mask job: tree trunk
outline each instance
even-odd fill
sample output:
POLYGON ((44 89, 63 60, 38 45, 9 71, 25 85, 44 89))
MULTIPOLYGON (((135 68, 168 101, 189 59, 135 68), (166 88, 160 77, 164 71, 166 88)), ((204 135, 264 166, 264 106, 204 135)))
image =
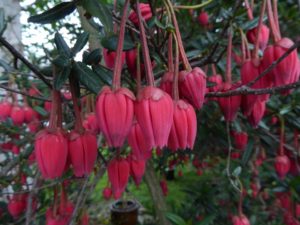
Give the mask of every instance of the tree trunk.
POLYGON ((158 180, 156 176, 154 168, 150 159, 147 163, 145 175, 145 179, 152 198, 152 200, 154 207, 156 218, 156 224, 161 225, 170 225, 170 223, 166 217, 165 214, 168 210, 167 211, 167 206, 158 180))
MULTIPOLYGON (((7 40, 9 40, 9 43, 13 45, 18 51, 22 52, 22 46, 21 29, 22 27, 20 21, 20 13, 21 9, 19 0, 8 0, 4 1, 0 0, 0 10, 1 8, 4 12, 5 20, 7 22, 7 26, 5 31, 4 32, 3 37, 7 40)), ((0 59, 2 59, 7 62, 12 62, 13 58, 9 52, 4 48, 0 48, 0 59)))
POLYGON ((77 9, 78 10, 81 24, 84 30, 89 33, 89 48, 91 51, 97 49, 97 48, 101 49, 100 38, 99 31, 98 31, 93 27, 90 25, 84 14, 85 14, 85 11, 82 7, 78 6, 77 9))

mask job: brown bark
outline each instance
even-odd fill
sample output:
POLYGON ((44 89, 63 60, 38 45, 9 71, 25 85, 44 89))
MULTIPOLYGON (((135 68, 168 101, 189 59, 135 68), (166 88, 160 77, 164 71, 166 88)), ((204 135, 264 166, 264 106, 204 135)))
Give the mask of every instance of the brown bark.
POLYGON ((167 211, 167 206, 158 180, 156 176, 154 168, 151 160, 150 159, 147 163, 146 169, 145 176, 144 175, 149 190, 151 195, 156 217, 156 224, 159 225, 169 225, 171 224, 165 215, 168 210, 167 211))

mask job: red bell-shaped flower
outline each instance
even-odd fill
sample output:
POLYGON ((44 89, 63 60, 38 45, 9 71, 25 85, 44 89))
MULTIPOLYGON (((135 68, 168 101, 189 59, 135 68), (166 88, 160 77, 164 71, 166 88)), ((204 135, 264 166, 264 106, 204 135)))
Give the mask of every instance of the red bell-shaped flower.
POLYGON ((251 225, 248 219, 245 215, 241 215, 239 216, 234 216, 232 219, 233 225, 251 225))
POLYGON ((1 101, 0 104, 0 121, 3 120, 4 120, 8 117, 10 116, 12 108, 12 104, 8 101, 4 100, 5 101, 1 101))
MULTIPOLYGON (((240 71, 241 75, 241 80, 243 85, 246 85, 257 78, 261 71, 260 67, 260 63, 259 60, 258 60, 252 59, 254 60, 246 60, 243 64, 240 71)), ((268 100, 269 96, 269 94, 259 95, 253 95, 249 94, 251 95, 243 95, 242 98, 242 103, 241 105, 244 115, 248 116, 251 112, 252 111, 255 104, 258 100, 268 100)), ((264 78, 265 77, 262 77, 255 83, 250 87, 254 89, 264 88, 268 88, 270 86, 269 85, 264 78)))
MULTIPOLYGON (((214 75, 207 77, 208 82, 212 83, 213 86, 209 87, 208 88, 208 92, 215 92, 219 91, 222 87, 223 82, 222 80, 222 76, 218 74, 214 74, 214 75)), ((210 97, 209 99, 213 101, 218 101, 218 98, 214 97, 210 97)))
POLYGON ((256 128, 263 117, 265 113, 266 105, 266 101, 262 100, 258 100, 254 105, 252 111, 247 118, 249 122, 252 126, 252 127, 256 128))
POLYGON ((135 103, 135 112, 136 118, 141 128, 144 133, 146 139, 151 147, 164 147, 167 143, 171 128, 172 124, 173 110, 173 102, 170 96, 165 92, 160 89, 151 86, 147 86, 141 90, 138 94, 137 100, 135 103))
POLYGON ((100 131, 98 124, 98 123, 95 113, 91 113, 87 114, 84 121, 83 122, 83 126, 85 129, 90 131, 94 133, 94 134, 98 134, 100 131))
POLYGON ((72 131, 69 136, 69 155, 73 170, 75 176, 80 177, 85 176, 83 175, 88 175, 92 172, 97 156, 97 139, 95 135, 88 131, 83 131, 85 132, 81 134, 75 131, 72 131))
POLYGON ((107 169, 108 173, 108 177, 111 183, 112 187, 112 191, 115 199, 119 199, 124 191, 128 182, 129 177, 130 173, 130 167, 128 162, 126 159, 118 158, 119 159, 114 159, 109 162, 107 169))
MULTIPOLYGON (((224 97, 220 97, 218 100, 219 105, 222 112, 226 121, 233 121, 235 118, 241 104, 241 96, 239 95, 233 95, 235 96, 224 97)), ((236 89, 239 85, 239 84, 232 86, 230 84, 226 83, 224 83, 223 88, 223 92, 236 89)))
POLYGON ((41 123, 40 121, 36 119, 29 123, 27 125, 28 128, 31 133, 37 133, 37 132, 39 129, 41 123))
POLYGON ((75 208, 73 203, 69 201, 68 200, 63 186, 62 188, 59 205, 54 206, 47 209, 46 214, 46 225, 64 225, 69 224, 71 217, 72 214, 75 208))
POLYGON ((274 164, 276 172, 280 179, 283 179, 289 171, 290 169, 290 159, 285 155, 278 155, 275 159, 275 164, 274 164))
POLYGON ((13 218, 15 219, 19 217, 24 212, 25 212, 27 204, 27 195, 25 194, 14 194, 10 200, 9 199, 8 206, 8 211, 13 218))
MULTIPOLYGON (((126 51, 126 62, 128 70, 133 77, 136 78, 137 76, 137 49, 135 48, 128 51, 126 51)), ((143 78, 145 75, 145 68, 143 63, 140 63, 141 78, 143 78)))
POLYGON ((50 112, 52 108, 52 102, 46 101, 44 103, 44 109, 48 112, 50 112))
POLYGON ((10 116, 14 125, 22 125, 25 119, 25 113, 22 107, 21 107, 17 105, 16 105, 12 108, 10 116))
MULTIPOLYGON (((149 4, 141 3, 139 3, 139 7, 141 11, 141 14, 144 20, 147 21, 152 17, 152 14, 151 9, 149 4)), ((128 19, 137 26, 138 26, 138 16, 136 12, 135 11, 131 11, 129 15, 128 19)))
POLYGON ((192 71, 188 72, 189 71, 181 71, 179 74, 179 87, 180 95, 189 101, 196 109, 200 109, 204 103, 204 99, 206 91, 206 76, 204 72, 199 67, 195 67, 192 71))
POLYGON ((132 92, 128 89, 124 88, 120 88, 114 91, 110 87, 106 86, 102 88, 102 89, 97 98, 96 107, 96 114, 100 129, 103 133, 110 148, 111 147, 121 147, 125 140, 128 135, 132 125, 134 112, 134 104, 133 102, 135 98, 132 92))
POLYGON ((161 80, 160 86, 158 87, 167 93, 171 96, 172 94, 172 88, 173 82, 174 72, 167 71, 163 76, 161 80))
POLYGON ((200 25, 204 27, 207 27, 209 24, 209 16, 207 12, 205 11, 201 11, 197 18, 200 25))
POLYGON ((147 161, 142 159, 138 160, 133 158, 134 157, 129 157, 128 159, 130 166, 130 174, 134 181, 137 187, 138 186, 139 186, 142 180, 143 176, 145 172, 146 162, 147 161))
POLYGON ((132 127, 128 136, 128 143, 132 150, 132 152, 131 153, 133 158, 137 160, 142 160, 149 159, 151 156, 151 145, 149 145, 149 143, 146 139, 142 130, 138 122, 134 122, 133 126, 132 127))
POLYGON ((34 149, 35 148, 36 159, 38 166, 39 170, 41 171, 42 175, 45 179, 53 179, 62 176, 66 164, 68 153, 68 142, 66 137, 64 133, 60 128, 55 131, 49 131, 45 129, 36 134, 35 143, 34 149))
POLYGON ((246 148, 248 141, 248 134, 245 132, 233 132, 234 143, 235 147, 236 148, 240 150, 244 150, 246 148))
POLYGON ((29 106, 25 106, 24 109, 25 117, 24 121, 27 123, 29 123, 33 121, 34 120, 38 119, 38 114, 34 109, 29 106))
POLYGON ((102 192, 102 196, 103 196, 105 200, 109 200, 111 198, 112 194, 112 189, 109 187, 105 187, 102 192))
MULTIPOLYGON (((269 80, 273 80, 274 84, 274 86, 279 86, 289 84, 294 80, 294 75, 295 75, 298 68, 298 57, 297 50, 294 50, 278 64, 276 65, 274 69, 269 72, 266 76, 269 80)), ((262 63, 262 68, 263 70, 267 69, 270 65, 284 54, 289 48, 293 46, 294 42, 287 38, 283 38, 274 45, 269 46, 265 49, 263 58, 262 63)))
POLYGON ((222 86, 223 82, 222 80, 222 76, 218 74, 214 74, 214 75, 207 77, 207 80, 212 83, 213 83, 213 86, 212 87, 208 87, 210 93, 211 92, 216 92, 220 90, 222 86))
MULTIPOLYGON (((260 33, 258 43, 259 41, 259 48, 262 50, 264 50, 267 46, 269 39, 270 34, 270 30, 267 25, 262 24, 261 30, 260 33)), ((255 44, 257 36, 258 28, 258 26, 257 26, 253 28, 249 30, 248 30, 246 35, 249 42, 253 44, 255 44)))
POLYGON ((186 102, 182 100, 177 100, 179 101, 174 101, 174 105, 173 122, 168 142, 168 146, 171 150, 175 151, 179 149, 187 149, 185 148, 193 149, 197 131, 197 121, 196 114, 192 106, 186 102))
MULTIPOLYGON (((111 69, 115 68, 114 67, 116 57, 116 53, 115 51, 111 51, 105 48, 103 48, 103 55, 104 61, 107 67, 111 69)), ((122 52, 122 63, 121 65, 123 66, 125 61, 126 53, 127 52, 122 52)))

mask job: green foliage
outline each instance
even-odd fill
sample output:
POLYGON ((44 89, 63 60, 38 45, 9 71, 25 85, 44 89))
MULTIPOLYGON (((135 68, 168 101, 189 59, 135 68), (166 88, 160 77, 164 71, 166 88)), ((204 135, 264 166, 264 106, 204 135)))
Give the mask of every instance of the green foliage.
POLYGON ((51 23, 61 19, 73 12, 76 8, 75 2, 71 1, 72 2, 65 2, 61 3, 50 9, 40 14, 29 17, 28 22, 38 23, 43 24, 51 23))

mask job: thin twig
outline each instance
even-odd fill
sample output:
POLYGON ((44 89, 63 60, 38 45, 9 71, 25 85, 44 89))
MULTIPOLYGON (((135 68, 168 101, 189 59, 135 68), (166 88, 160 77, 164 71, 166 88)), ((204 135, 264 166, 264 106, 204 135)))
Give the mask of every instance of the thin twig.
POLYGON ((237 186, 232 178, 231 171, 230 172, 231 158, 231 153, 233 148, 232 146, 230 132, 230 123, 228 122, 226 122, 227 139, 228 143, 228 151, 226 167, 226 173, 229 180, 231 184, 234 188, 236 190, 240 193, 241 191, 239 187, 237 186))
POLYGON ((27 200, 27 207, 25 216, 26 218, 26 225, 30 225, 33 218, 32 213, 32 205, 34 197, 37 193, 37 191, 36 187, 38 184, 39 179, 40 175, 40 173, 38 172, 35 177, 34 179, 32 188, 27 200))
POLYGON ((50 88, 52 88, 52 86, 44 76, 44 74, 42 73, 32 64, 18 51, 8 42, 2 37, 0 35, 0 42, 5 48, 9 50, 12 55, 16 58, 20 59, 30 70, 34 73, 50 88))
POLYGON ((291 84, 274 87, 270 88, 254 89, 249 88, 245 86, 241 86, 241 87, 234 90, 229 91, 225 92, 214 92, 208 93, 204 96, 209 97, 227 97, 237 95, 247 95, 252 94, 256 95, 269 94, 273 94, 284 91, 297 88, 300 86, 300 81, 298 81, 296 82, 291 84))
POLYGON ((69 225, 71 225, 75 224, 75 222, 78 210, 80 209, 82 204, 83 204, 84 200, 83 199, 84 194, 86 191, 86 189, 88 185, 89 177, 91 176, 87 176, 83 184, 79 194, 77 198, 76 204, 74 209, 72 213, 72 215, 70 219, 69 225))
POLYGON ((24 96, 26 96, 30 98, 42 101, 52 101, 49 99, 41 97, 33 96, 27 93, 14 89, 8 87, 4 85, 0 84, 0 88, 4 89, 11 92, 20 94, 24 96))
POLYGON ((245 85, 249 87, 250 87, 254 84, 260 79, 267 74, 273 69, 274 69, 276 65, 277 65, 282 61, 291 53, 300 46, 300 41, 297 42, 291 47, 279 58, 275 61, 266 69, 258 76, 253 80, 247 84, 245 85))

